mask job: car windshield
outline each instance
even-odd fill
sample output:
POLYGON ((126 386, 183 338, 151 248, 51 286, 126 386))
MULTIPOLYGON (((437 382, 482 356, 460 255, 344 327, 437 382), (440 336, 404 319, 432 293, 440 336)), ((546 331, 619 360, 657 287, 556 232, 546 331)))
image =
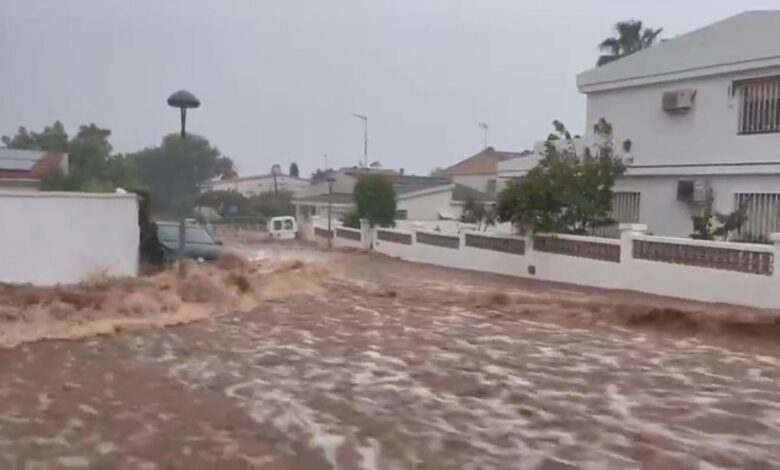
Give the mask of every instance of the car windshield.
MULTIPOLYGON (((211 236, 205 229, 198 227, 186 227, 186 243, 207 244, 216 244, 211 236)), ((179 237, 179 227, 175 225, 158 225, 158 236, 159 240, 169 242, 178 241, 179 237)))

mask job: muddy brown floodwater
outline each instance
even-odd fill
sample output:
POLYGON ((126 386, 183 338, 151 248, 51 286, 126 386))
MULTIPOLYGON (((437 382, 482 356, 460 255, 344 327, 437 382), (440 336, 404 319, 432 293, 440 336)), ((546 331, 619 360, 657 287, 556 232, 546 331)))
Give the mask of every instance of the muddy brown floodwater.
POLYGON ((101 469, 471 469, 780 468, 780 357, 773 314, 660 299, 627 293, 609 293, 412 264, 378 256, 356 253, 327 253, 281 245, 244 246, 245 254, 261 261, 281 257, 330 267, 317 282, 322 287, 263 299, 251 312, 212 316, 189 324, 66 341, 54 340, 33 342, 0 351, 0 469, 80 468, 101 469), (723 320, 705 321, 703 315, 723 320))

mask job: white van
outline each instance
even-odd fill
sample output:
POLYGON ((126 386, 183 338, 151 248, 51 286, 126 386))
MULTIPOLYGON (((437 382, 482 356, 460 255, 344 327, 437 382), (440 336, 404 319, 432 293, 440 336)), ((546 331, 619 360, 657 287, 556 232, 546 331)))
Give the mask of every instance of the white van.
POLYGON ((294 239, 298 230, 297 223, 294 217, 290 216, 283 216, 279 217, 273 217, 268 222, 268 231, 272 239, 294 239))

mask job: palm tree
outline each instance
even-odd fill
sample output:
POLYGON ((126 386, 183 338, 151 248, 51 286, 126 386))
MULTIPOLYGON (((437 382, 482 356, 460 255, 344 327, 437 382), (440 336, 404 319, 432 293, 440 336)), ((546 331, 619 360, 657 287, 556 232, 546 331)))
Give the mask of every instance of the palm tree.
POLYGON ((605 39, 599 46, 599 50, 605 54, 601 55, 598 60, 597 65, 601 66, 652 46, 663 29, 643 28, 643 21, 630 20, 619 22, 615 25, 616 36, 605 39))

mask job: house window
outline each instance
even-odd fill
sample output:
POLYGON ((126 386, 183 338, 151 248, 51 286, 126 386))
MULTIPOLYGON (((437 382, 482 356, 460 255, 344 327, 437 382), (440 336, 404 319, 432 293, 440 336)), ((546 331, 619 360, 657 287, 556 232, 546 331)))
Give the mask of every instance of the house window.
POLYGON ((735 193, 735 208, 742 207, 745 212, 746 219, 738 235, 739 239, 744 241, 763 242, 768 242, 771 234, 780 231, 780 193, 735 193))
POLYGON ((738 134, 780 133, 780 76, 765 79, 753 80, 735 83, 734 88, 739 98, 739 123, 738 134))
POLYGON ((639 223, 640 219, 640 192, 615 192, 613 194, 612 207, 610 213, 610 217, 619 223, 639 223))
POLYGON ((594 236, 609 238, 620 238, 619 223, 640 223, 640 192, 613 192, 612 206, 608 216, 617 223, 605 226, 597 227, 590 230, 590 234, 594 236))
POLYGON ((489 194, 495 194, 496 190, 496 181, 495 179, 491 179, 487 181, 487 185, 486 192, 489 194))
POLYGON ((408 214, 407 210, 397 210, 395 215, 395 219, 398 220, 407 220, 408 216, 408 214))

